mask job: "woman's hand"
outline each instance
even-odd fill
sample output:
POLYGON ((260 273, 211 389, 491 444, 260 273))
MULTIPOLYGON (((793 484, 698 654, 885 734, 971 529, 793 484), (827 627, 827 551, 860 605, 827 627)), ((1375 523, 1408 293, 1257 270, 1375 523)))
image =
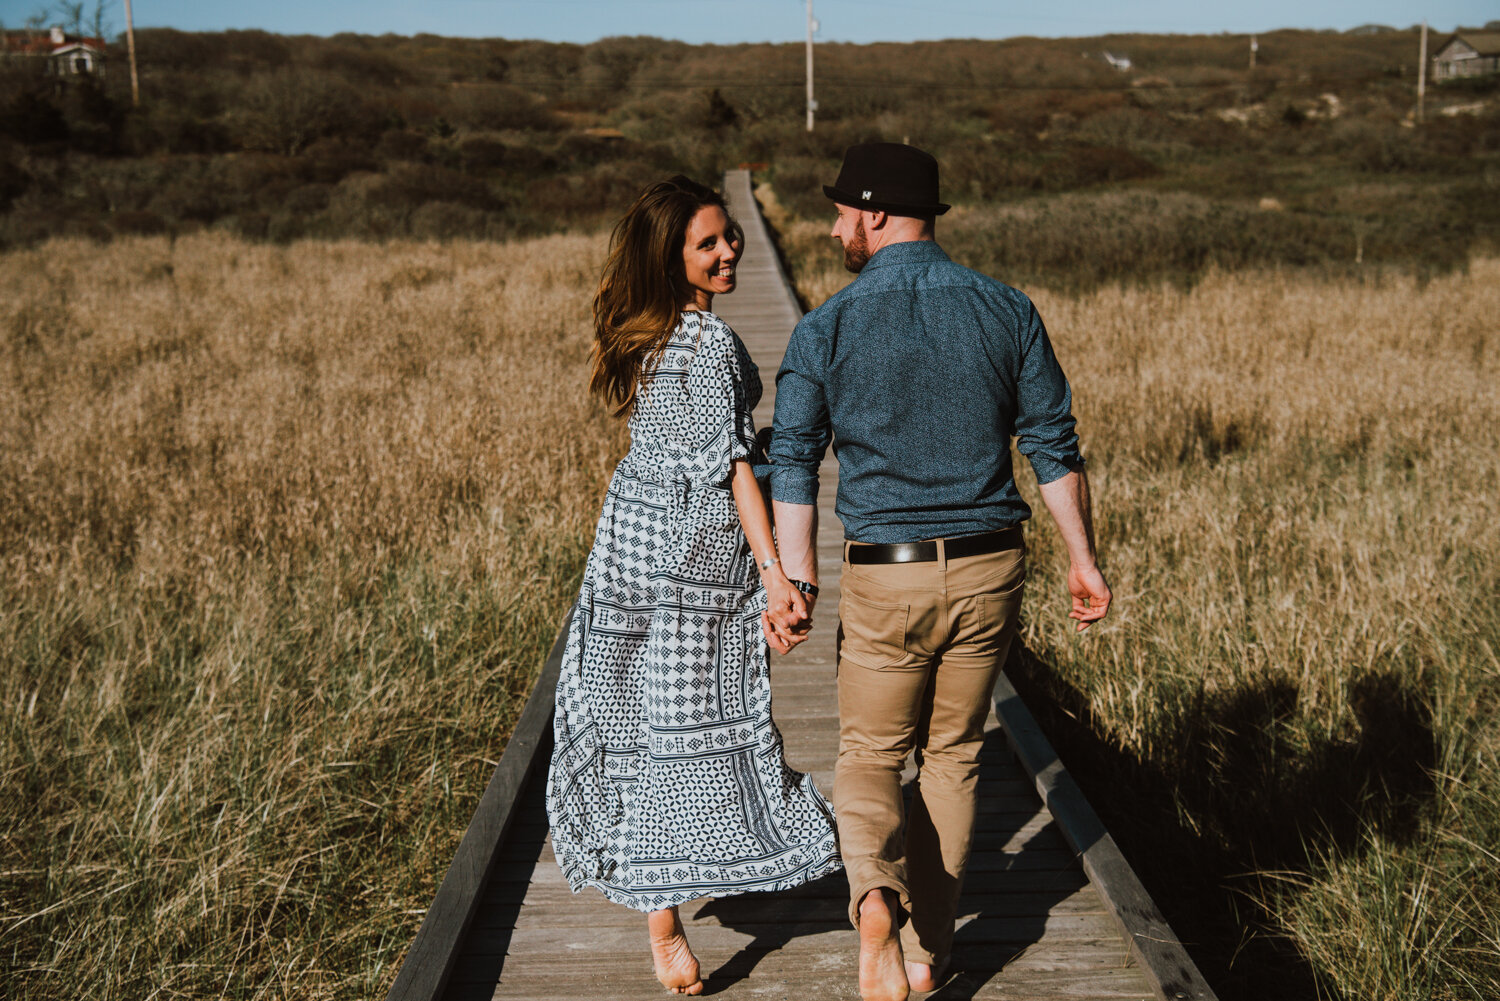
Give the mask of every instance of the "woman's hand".
POLYGON ((805 597, 788 579, 776 557, 776 547, 767 506, 751 465, 741 458, 733 462, 732 489, 737 509, 749 549, 761 571, 761 578, 767 592, 768 607, 762 621, 763 631, 770 646, 783 655, 805 638, 811 626, 810 604, 805 597))
POLYGON ((763 617, 763 631, 772 648, 782 655, 806 638, 811 628, 811 607, 806 596, 788 580, 778 562, 762 573, 762 580, 767 592, 767 610, 763 617))

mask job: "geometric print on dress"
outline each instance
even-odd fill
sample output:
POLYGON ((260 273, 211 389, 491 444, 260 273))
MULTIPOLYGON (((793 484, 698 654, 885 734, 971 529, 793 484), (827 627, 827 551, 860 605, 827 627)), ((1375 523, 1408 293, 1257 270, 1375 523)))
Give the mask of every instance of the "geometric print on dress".
POLYGON ((610 899, 640 910, 655 910, 704 896, 789 888, 839 868, 831 809, 808 777, 786 766, 781 736, 772 720, 767 649, 758 624, 766 599, 740 526, 728 482, 734 459, 748 457, 756 433, 750 413, 762 394, 758 373, 734 332, 712 313, 684 313, 653 373, 642 381, 630 420, 631 444, 607 491, 567 640, 558 686, 547 800, 557 861, 575 892, 590 884, 610 899))

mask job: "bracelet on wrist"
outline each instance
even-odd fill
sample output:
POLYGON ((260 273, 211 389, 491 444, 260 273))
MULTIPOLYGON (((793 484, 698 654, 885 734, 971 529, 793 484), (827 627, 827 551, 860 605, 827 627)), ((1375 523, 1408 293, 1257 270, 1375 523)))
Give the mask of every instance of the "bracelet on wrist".
POLYGON ((789 579, 789 582, 799 591, 812 597, 817 598, 819 591, 818 585, 808 582, 796 579, 789 579))
POLYGON ((778 557, 773 556, 764 561, 759 563, 759 567, 762 572, 769 570, 773 566, 777 565, 780 562, 778 557))

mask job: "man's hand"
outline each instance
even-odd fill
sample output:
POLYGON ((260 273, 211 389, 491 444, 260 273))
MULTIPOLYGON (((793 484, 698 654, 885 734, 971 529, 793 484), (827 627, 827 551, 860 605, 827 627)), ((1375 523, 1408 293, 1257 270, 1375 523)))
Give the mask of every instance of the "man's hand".
POLYGON ((795 604, 789 604, 778 607, 773 601, 762 615, 763 632, 770 646, 779 654, 784 654, 807 638, 812 628, 812 611, 816 600, 814 596, 796 590, 795 597, 801 601, 801 609, 795 604))
POLYGON ((1078 621, 1077 631, 1081 632, 1106 615, 1112 598, 1110 588, 1097 567, 1088 482, 1083 470, 1080 466, 1060 478, 1040 486, 1042 497, 1058 528, 1068 552, 1070 565, 1066 583, 1072 596, 1072 608, 1068 616, 1078 621))
POLYGON ((1081 566, 1070 563, 1066 584, 1072 596, 1072 609, 1068 616, 1078 621, 1077 631, 1082 632, 1095 622, 1106 616, 1112 599, 1112 593, 1105 579, 1096 565, 1081 566))
POLYGON ((807 639, 810 634, 811 626, 811 620, 798 630, 786 630, 777 626, 768 613, 762 612, 762 629, 770 647, 778 653, 783 655, 787 653, 794 647, 807 639))
POLYGON ((770 646, 780 654, 784 654, 806 638, 811 628, 811 612, 814 601, 811 595, 804 594, 793 586, 778 572, 773 572, 766 581, 768 606, 762 617, 763 631, 770 646))

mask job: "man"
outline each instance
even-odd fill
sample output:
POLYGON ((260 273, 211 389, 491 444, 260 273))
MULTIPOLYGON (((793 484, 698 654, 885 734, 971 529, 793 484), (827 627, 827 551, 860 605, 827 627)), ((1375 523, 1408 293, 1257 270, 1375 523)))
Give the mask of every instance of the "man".
MULTIPOLYGON (((833 800, 851 895, 850 918, 860 934, 860 990, 867 1001, 894 1001, 938 987, 952 947, 955 912, 973 829, 979 752, 993 687, 1015 633, 1024 579, 1024 546, 1020 524, 1030 513, 1014 484, 1009 448, 1012 435, 1032 466, 1068 551, 1072 612, 1080 631, 1106 615, 1112 594, 1095 561, 1088 489, 1071 412, 1071 395, 1038 313, 1023 293, 951 262, 934 240, 935 217, 949 208, 938 200, 938 164, 924 151, 892 142, 851 146, 835 185, 823 187, 839 213, 832 231, 856 280, 798 323, 777 379, 771 482, 782 563, 788 576, 815 583, 817 468, 831 439, 840 468, 836 510, 845 532, 838 665, 841 734, 833 800), (904 818, 899 775, 913 750, 920 765, 909 817, 904 818)), ((770 614, 767 630, 785 637, 805 628, 789 611, 770 614)))

